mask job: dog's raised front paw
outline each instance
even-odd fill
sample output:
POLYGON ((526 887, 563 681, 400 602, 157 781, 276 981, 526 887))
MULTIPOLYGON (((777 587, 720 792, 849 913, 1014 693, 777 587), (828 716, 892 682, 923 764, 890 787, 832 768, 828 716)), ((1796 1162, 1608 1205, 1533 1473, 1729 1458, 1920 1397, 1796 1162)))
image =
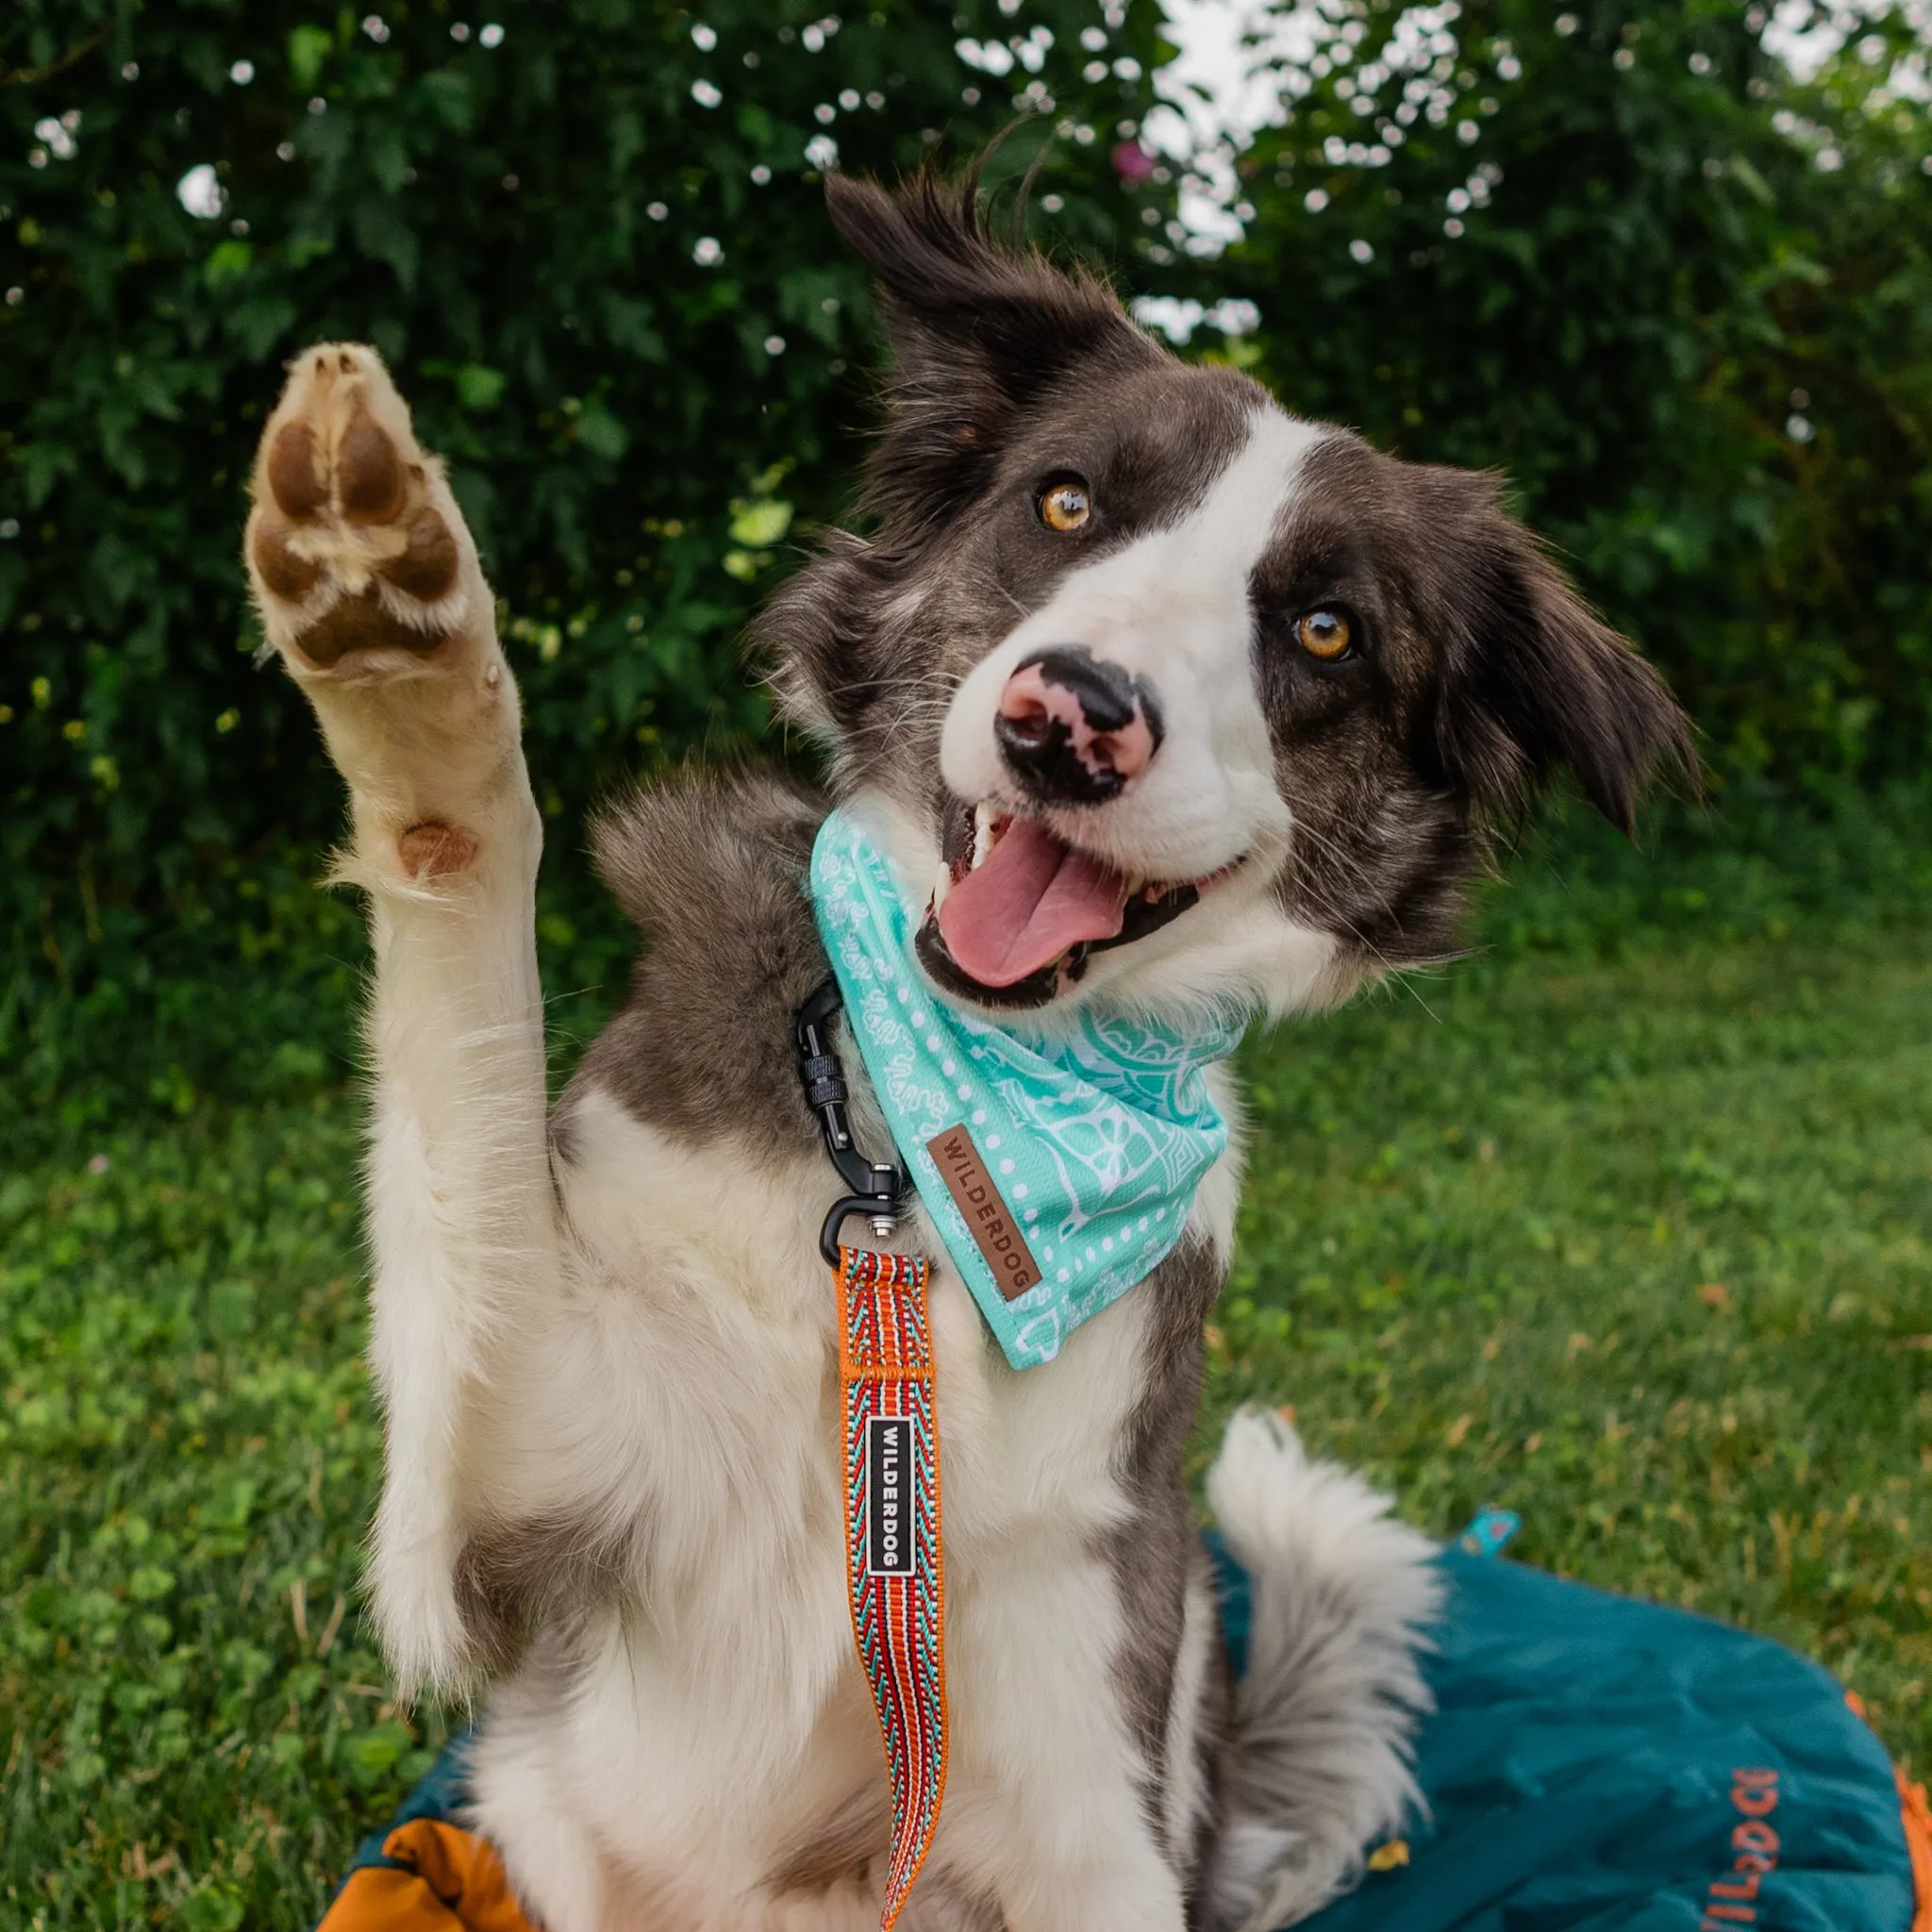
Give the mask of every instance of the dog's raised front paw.
POLYGON ((334 342, 307 349, 291 363, 288 384, 261 436, 243 551, 268 639, 314 706, 330 752, 350 789, 357 849, 338 864, 338 875, 372 883, 402 875, 421 885, 471 873, 487 847, 533 862, 541 838, 519 749, 517 691, 495 633, 494 602, 440 463, 416 443, 408 408, 373 348, 334 342))
MULTIPOLYGON (((265 427, 258 455, 244 553, 270 640, 299 674, 330 671, 363 653, 427 655, 441 649, 474 622, 481 581, 458 515, 438 464, 416 444, 406 406, 374 348, 331 342, 308 349, 294 359, 282 398, 265 427)), ((357 668, 380 669, 380 658, 357 668)))

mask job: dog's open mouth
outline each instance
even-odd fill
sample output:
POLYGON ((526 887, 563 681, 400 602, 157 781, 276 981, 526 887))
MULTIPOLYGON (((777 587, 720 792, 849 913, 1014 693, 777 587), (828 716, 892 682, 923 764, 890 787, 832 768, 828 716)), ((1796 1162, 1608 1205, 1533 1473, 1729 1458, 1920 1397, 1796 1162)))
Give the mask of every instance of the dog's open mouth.
POLYGON ((942 850, 946 873, 915 942, 923 965, 940 985, 986 1005, 1018 1006, 1044 1005, 1081 978, 1093 953, 1137 941, 1173 921, 1236 868, 1229 866, 1201 879, 1179 883, 1128 877, 1038 822, 948 800, 942 850))

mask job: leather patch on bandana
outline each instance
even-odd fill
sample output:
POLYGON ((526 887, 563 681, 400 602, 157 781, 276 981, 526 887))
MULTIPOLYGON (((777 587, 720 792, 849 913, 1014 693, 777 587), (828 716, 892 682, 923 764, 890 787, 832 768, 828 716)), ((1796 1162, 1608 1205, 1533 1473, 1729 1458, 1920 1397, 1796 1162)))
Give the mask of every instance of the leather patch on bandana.
POLYGON ((992 1180, 964 1124, 946 1129, 926 1141, 927 1150, 1006 1300, 1012 1301, 1041 1281, 1041 1273, 1024 1238, 1016 1219, 992 1180))

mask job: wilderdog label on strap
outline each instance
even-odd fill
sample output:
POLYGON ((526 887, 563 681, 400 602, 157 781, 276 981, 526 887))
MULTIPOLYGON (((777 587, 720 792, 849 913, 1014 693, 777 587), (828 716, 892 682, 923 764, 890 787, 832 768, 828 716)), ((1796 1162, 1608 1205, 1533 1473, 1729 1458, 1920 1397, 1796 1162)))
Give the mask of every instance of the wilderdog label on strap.
POLYGON ((915 1541, 913 1533, 914 1484, 912 1424, 908 1417, 875 1416, 868 1420, 866 1481, 868 1508, 867 1572, 874 1575, 911 1575, 915 1574, 915 1541))
POLYGON ((1041 1274, 1008 1207, 993 1182, 965 1126, 959 1124, 933 1137, 924 1144, 1005 1299, 1011 1302, 1041 1281, 1041 1274))

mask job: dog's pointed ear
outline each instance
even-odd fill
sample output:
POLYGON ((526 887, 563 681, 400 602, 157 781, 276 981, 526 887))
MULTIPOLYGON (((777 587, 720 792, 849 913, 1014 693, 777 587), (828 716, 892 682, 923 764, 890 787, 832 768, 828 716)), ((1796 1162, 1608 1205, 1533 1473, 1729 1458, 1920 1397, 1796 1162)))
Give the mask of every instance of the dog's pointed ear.
POLYGON ((1462 566, 1454 573, 1442 629, 1445 648, 1435 730, 1438 752, 1452 781, 1489 814, 1517 813, 1565 767, 1573 773, 1590 804, 1628 836, 1634 831, 1636 808, 1650 779, 1668 776, 1696 788, 1699 768, 1691 726, 1657 671, 1592 611, 1527 530, 1502 511, 1496 479, 1461 475, 1456 481, 1478 491, 1462 566))
POLYGON ((888 515, 899 508, 928 517, 936 507, 976 494, 1008 429, 1029 404, 1074 370, 1138 366, 1163 354, 1125 315, 1110 289, 1085 272, 1057 268, 1035 252, 997 248, 983 232, 974 177, 956 186, 928 172, 892 194, 874 183, 834 174, 826 177, 827 205, 834 225, 876 278, 883 322, 897 361, 883 447, 873 468, 874 507, 888 515))

